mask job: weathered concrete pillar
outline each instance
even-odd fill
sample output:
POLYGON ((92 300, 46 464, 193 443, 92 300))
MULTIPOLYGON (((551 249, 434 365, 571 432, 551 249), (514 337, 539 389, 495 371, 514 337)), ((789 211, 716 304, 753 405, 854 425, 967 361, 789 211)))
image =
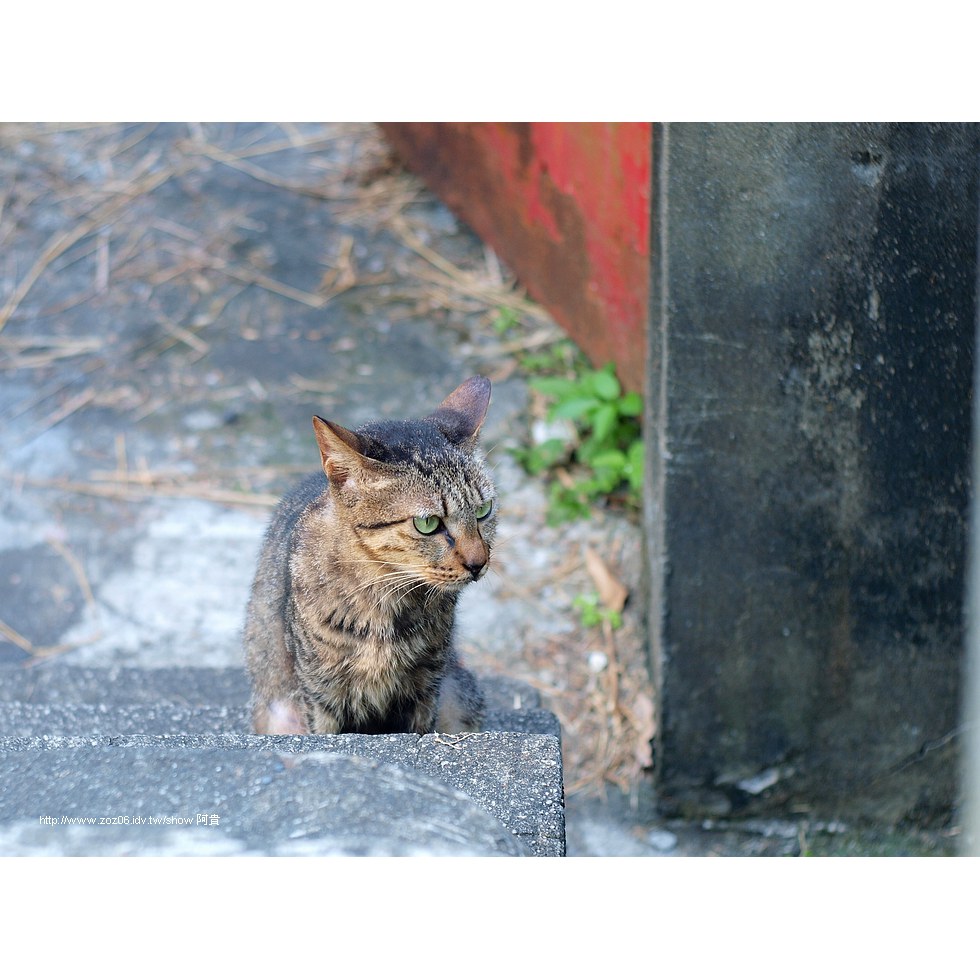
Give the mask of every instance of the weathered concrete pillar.
POLYGON ((957 792, 957 744, 977 267, 978 127, 971 125, 663 125, 654 128, 652 290, 648 364, 648 500, 645 519, 650 559, 651 662, 660 690, 659 783, 664 804, 704 813, 743 808, 924 820, 947 811, 957 792))

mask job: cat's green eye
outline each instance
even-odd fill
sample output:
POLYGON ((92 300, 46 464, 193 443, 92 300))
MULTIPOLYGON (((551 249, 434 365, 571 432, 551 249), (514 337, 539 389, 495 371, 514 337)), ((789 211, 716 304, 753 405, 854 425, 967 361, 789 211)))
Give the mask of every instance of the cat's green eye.
POLYGON ((440 518, 435 516, 428 516, 424 517, 414 517, 414 526, 422 535, 430 535, 436 532, 440 526, 440 518))
POLYGON ((493 499, 485 501, 478 506, 476 510, 476 516, 478 520, 482 520, 489 516, 493 508, 493 499))

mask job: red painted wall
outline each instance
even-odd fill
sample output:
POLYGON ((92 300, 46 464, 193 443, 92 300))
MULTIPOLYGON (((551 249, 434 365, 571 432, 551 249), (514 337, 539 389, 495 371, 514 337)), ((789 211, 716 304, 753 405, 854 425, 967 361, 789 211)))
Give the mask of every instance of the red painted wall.
POLYGON ((642 392, 648 300, 652 124, 644 123, 381 123, 382 131, 403 162, 414 171, 503 258, 534 298, 541 302, 597 365, 613 360, 626 387, 642 392))

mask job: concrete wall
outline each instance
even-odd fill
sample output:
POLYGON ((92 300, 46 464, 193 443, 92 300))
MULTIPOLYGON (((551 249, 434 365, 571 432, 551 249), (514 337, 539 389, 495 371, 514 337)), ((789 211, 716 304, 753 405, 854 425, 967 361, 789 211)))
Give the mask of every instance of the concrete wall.
POLYGON ((940 817, 956 797, 956 763, 977 264, 977 128, 972 126, 854 125, 691 125, 658 125, 654 137, 654 243, 648 398, 649 490, 645 520, 650 549, 651 655, 662 701, 658 761, 662 797, 674 809, 721 813, 734 809, 832 812, 891 821, 940 817))

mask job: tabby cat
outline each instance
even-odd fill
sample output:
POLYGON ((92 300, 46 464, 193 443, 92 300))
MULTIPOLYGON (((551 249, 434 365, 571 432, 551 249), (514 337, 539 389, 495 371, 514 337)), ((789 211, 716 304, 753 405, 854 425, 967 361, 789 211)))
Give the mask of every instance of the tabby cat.
POLYGON ((486 574, 496 527, 495 488, 476 441, 490 401, 490 381, 474 376, 455 389, 432 414, 418 420, 373 422, 352 431, 317 417, 312 419, 324 469, 297 485, 280 502, 265 536, 247 610, 244 638, 246 659, 253 686, 252 717, 254 729, 262 734, 438 732, 478 731, 484 702, 473 674, 461 666, 453 642, 456 601, 463 587, 486 574))

